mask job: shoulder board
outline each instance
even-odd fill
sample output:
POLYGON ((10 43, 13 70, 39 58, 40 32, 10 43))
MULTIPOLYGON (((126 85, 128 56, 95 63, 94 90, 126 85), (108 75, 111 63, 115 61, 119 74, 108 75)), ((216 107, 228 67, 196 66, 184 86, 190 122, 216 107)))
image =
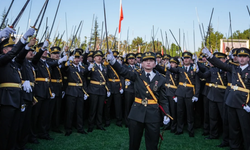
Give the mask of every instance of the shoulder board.
POLYGON ((160 74, 164 77, 166 77, 166 75, 162 74, 160 74))
POLYGON ((85 67, 81 66, 81 68, 85 69, 85 67))

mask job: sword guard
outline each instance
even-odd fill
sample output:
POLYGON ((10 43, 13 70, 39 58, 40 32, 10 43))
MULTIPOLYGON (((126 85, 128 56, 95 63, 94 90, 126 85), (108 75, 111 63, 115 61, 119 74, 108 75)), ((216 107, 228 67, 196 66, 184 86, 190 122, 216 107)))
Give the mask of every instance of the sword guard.
POLYGON ((37 31, 39 29, 35 28, 35 26, 31 26, 31 28, 33 28, 37 31))

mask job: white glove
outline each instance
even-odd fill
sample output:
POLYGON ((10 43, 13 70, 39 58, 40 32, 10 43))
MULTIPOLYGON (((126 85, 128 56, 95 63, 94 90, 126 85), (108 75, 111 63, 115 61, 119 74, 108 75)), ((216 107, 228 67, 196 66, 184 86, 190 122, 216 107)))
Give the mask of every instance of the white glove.
POLYGON ((124 90, 123 92, 123 89, 120 89, 120 94, 123 94, 124 90))
POLYGON ((130 81, 125 81, 125 85, 128 86, 131 84, 130 81))
POLYGON ((166 125, 170 122, 170 121, 169 117, 165 116, 164 117, 163 124, 166 125))
POLYGON ((117 58, 117 62, 122 65, 122 61, 118 59, 117 58))
POLYGON ((32 92, 32 88, 30 84, 30 82, 31 81, 28 80, 24 81, 23 85, 22 83, 23 90, 27 93, 28 93, 32 92))
POLYGON ((211 57, 211 59, 213 55, 211 54, 209 50, 205 47, 204 47, 202 51, 202 53, 206 55, 207 57, 211 57))
POLYGON ((107 92, 107 97, 110 97, 111 93, 109 92, 107 92))
POLYGON ((193 55, 194 59, 194 63, 197 64, 198 60, 197 55, 195 54, 193 55))
POLYGON ((107 60, 111 61, 111 65, 114 64, 116 59, 115 58, 112 51, 110 50, 109 49, 109 54, 107 54, 107 60))
POLYGON ((11 35, 9 34, 16 33, 14 29, 7 27, 5 28, 4 29, 0 31, 0 39, 5 38, 7 38, 11 35))
POLYGON ((229 52, 229 57, 232 59, 234 59, 234 57, 232 53, 232 51, 229 52))
POLYGON ((250 107, 247 105, 242 108, 249 113, 250 111, 250 107))
POLYGON ((26 30, 26 32, 23 36, 24 39, 27 40, 29 36, 30 37, 33 36, 35 32, 35 28, 29 28, 27 32, 26 30))
POLYGON ((62 97, 63 99, 65 95, 65 91, 62 91, 62 97))
POLYGON ((198 98, 194 96, 192 98, 192 102, 197 102, 198 100, 198 98))
POLYGON ((94 65, 95 64, 91 63, 88 68, 88 69, 90 72, 93 67, 94 65))
POLYGON ((52 93, 52 96, 49 98, 54 99, 55 97, 55 93, 52 93))
POLYGON ((196 71, 194 72, 198 73, 199 72, 199 68, 197 64, 194 64, 193 67, 196 68, 196 71))
POLYGON ((67 57, 68 58, 66 55, 64 56, 60 59, 58 60, 58 64, 61 64, 62 62, 67 61, 67 57))
POLYGON ((87 100, 88 97, 85 93, 84 96, 84 100, 87 100))
POLYGON ((174 97, 173 99, 177 104, 177 97, 174 97))
POLYGON ((74 56, 70 56, 69 59, 69 61, 74 61, 74 56))
POLYGON ((167 69, 170 69, 171 67, 170 63, 166 63, 168 64, 166 65, 167 69))
POLYGON ((85 50, 85 53, 89 53, 89 46, 87 46, 85 50))
POLYGON ((46 49, 49 45, 49 44, 48 40, 45 40, 41 49, 44 51, 46 50, 46 49))

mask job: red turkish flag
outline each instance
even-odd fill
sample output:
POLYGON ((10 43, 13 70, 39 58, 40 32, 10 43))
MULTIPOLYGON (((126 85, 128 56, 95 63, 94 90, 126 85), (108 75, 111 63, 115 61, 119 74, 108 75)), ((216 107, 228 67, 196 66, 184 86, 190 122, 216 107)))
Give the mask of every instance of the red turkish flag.
POLYGON ((119 25, 119 34, 121 31, 121 22, 123 19, 124 18, 123 14, 122 3, 120 6, 120 12, 119 25))

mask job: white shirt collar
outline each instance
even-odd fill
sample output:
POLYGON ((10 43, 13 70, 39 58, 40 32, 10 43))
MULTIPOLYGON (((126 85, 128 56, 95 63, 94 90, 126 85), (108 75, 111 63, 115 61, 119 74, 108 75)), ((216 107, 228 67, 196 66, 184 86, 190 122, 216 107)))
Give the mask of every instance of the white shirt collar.
MULTIPOLYGON (((150 81, 152 81, 153 77, 154 79, 155 73, 152 71, 148 73, 150 73, 149 79, 150 77, 150 81)), ((145 71, 145 76, 147 77, 148 72, 145 71)))
POLYGON ((187 71, 189 71, 190 65, 188 66, 184 66, 184 69, 188 68, 187 69, 187 71))
POLYGON ((241 66, 240 67, 242 71, 249 66, 249 64, 245 64, 247 65, 241 66))

